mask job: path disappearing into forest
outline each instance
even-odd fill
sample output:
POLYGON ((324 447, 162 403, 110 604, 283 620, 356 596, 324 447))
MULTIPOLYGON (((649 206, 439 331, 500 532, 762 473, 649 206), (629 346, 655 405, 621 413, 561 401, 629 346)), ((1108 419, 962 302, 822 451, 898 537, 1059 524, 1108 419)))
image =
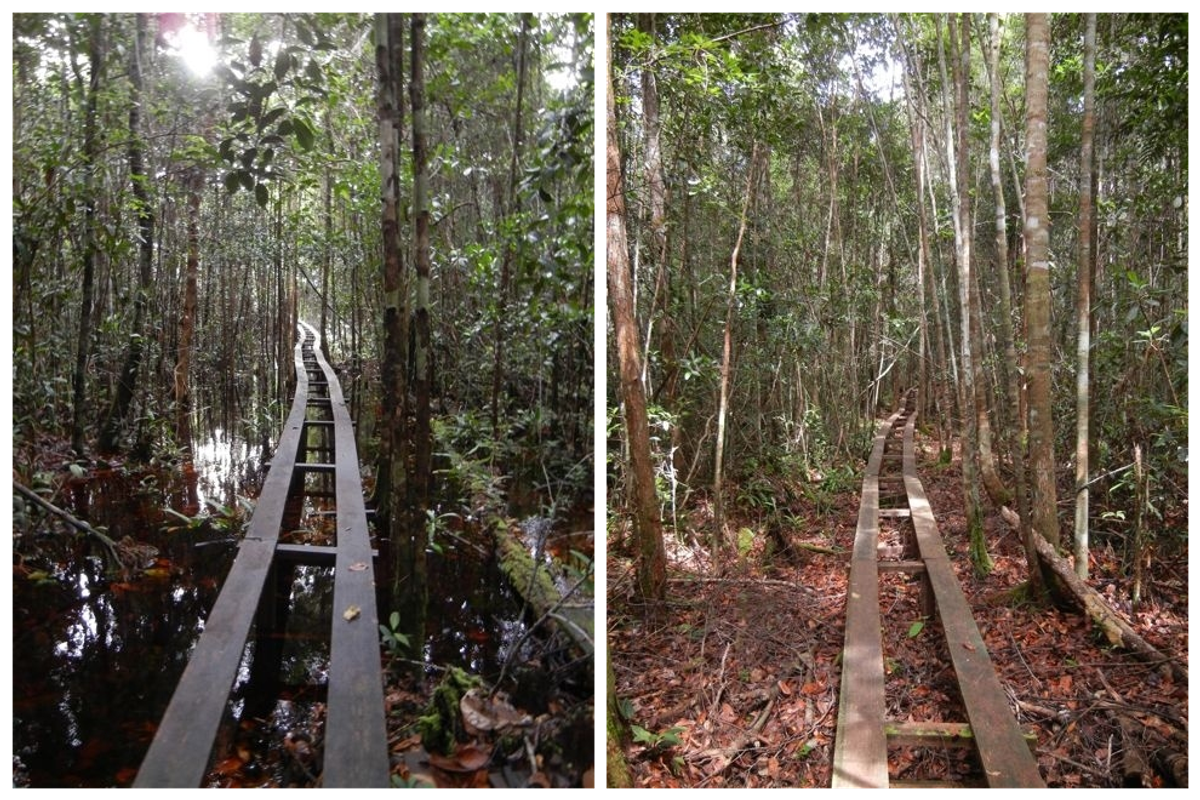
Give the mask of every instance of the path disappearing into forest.
MULTIPOLYGON (((889 780, 888 747, 941 745, 975 750, 982 765, 985 783, 991 787, 1044 787, 1032 747, 1010 711, 1006 695, 946 553, 936 521, 917 472, 914 450, 915 398, 910 394, 908 403, 881 424, 865 471, 847 593, 845 641, 832 779, 833 788, 884 788, 901 785, 889 780), (889 634, 914 638, 924 630, 930 646, 941 646, 951 662, 967 721, 893 719, 888 713, 885 700, 888 666, 883 646, 889 634), (915 583, 921 620, 910 625, 886 611, 896 609, 902 595, 911 594, 915 583), (943 642, 933 645, 934 628, 941 630, 943 642)), ((902 691, 916 691, 916 686, 900 687, 902 691)))
POLYGON ((373 561, 353 427, 338 379, 324 356, 315 328, 301 321, 299 339, 294 351, 297 390, 268 474, 236 558, 134 783, 140 787, 199 787, 204 778, 213 744, 253 626, 255 639, 251 672, 252 692, 275 700, 287 610, 286 599, 296 565, 333 566, 334 583, 322 784, 326 787, 389 786, 389 767, 373 561), (336 501, 336 540, 332 546, 286 544, 279 537, 296 527, 306 497, 326 497, 336 501))

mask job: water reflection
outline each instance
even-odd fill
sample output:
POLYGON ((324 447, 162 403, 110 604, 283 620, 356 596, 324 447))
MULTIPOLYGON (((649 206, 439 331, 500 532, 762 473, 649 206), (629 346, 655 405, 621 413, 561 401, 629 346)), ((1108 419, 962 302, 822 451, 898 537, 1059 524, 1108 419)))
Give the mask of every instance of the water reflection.
MULTIPOLYGON (((188 526, 162 511, 167 506, 189 516, 208 515, 215 506, 237 507, 239 497, 255 497, 264 470, 262 449, 224 428, 198 438, 192 463, 174 472, 105 471, 71 488, 62 503, 118 540, 128 536, 157 550, 134 574, 110 575, 96 547, 88 540, 52 529, 48 521, 24 535, 26 555, 47 578, 14 580, 13 689, 14 784, 41 787, 129 786, 149 745, 236 552, 234 546, 204 546, 237 532, 216 529, 214 521, 188 526)), ((262 753, 285 734, 312 730, 322 716, 329 658, 328 637, 332 610, 332 569, 297 566, 280 579, 280 602, 290 604, 287 625, 281 636, 249 642, 232 695, 229 718, 213 748, 218 765, 224 753, 241 752, 253 727, 251 749, 262 753), (253 678, 255 657, 278 644, 272 691, 263 694, 253 678)), ((525 633, 521 601, 509 588, 494 560, 450 545, 429 559, 430 598, 427 640, 421 650, 428 664, 459 666, 494 681, 525 633)), ((332 528, 335 519, 323 503, 305 502, 299 527, 309 536, 332 528)), ((264 763, 277 765, 260 776, 264 784, 287 782, 279 760, 263 754, 264 763)), ((481 531, 462 530, 463 538, 479 540, 481 531)))

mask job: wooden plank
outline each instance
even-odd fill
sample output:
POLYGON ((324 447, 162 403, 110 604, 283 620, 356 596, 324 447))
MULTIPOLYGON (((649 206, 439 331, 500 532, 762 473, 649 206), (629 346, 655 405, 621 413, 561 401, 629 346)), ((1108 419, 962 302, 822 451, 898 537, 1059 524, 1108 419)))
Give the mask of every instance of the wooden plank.
POLYGON ((877 568, 880 573, 898 573, 921 574, 926 572, 926 567, 924 563, 919 561, 879 561, 877 568))
POLYGON ((926 564, 928 577, 943 627, 951 660, 956 672, 962 700, 978 742, 978 749, 986 779, 991 787, 1044 787, 1035 759, 1030 754, 1022 733, 1008 705, 1006 693, 997 676, 968 604, 948 559, 930 506, 916 472, 913 436, 915 414, 906 425, 904 473, 918 546, 926 564))
MULTIPOLYGON (((295 463, 295 470, 303 472, 328 473, 335 473, 338 466, 334 463, 324 463, 299 461, 295 463)), ((313 451, 316 448, 306 448, 313 451)), ((357 464, 354 468, 357 469, 357 464)))
MULTIPOLYGON (((354 436, 343 393, 317 342, 313 352, 329 383, 329 398, 334 424, 337 509, 337 547, 326 726, 323 785, 327 787, 388 787, 390 780, 373 563, 354 436), (359 610, 355 617, 346 619, 352 606, 359 610)), ((317 332, 305 324, 315 338, 317 332)))
POLYGON ((911 516, 911 510, 907 508, 882 508, 878 510, 878 516, 882 518, 906 518, 911 516))
MULTIPOLYGON (((976 740, 970 724, 961 722, 889 722, 884 726, 889 745, 909 746, 976 747, 976 740)), ((1031 752, 1035 750, 1037 739, 1036 733, 1022 731, 1022 735, 1031 752)))
POLYGON ((888 434, 899 412, 881 424, 865 472, 846 600, 846 624, 832 781, 833 788, 885 788, 888 784, 886 739, 883 732, 884 702, 884 679, 876 552, 878 537, 878 475, 888 434))
POLYGON ((889 722, 884 726, 889 745, 904 746, 935 746, 958 747, 975 747, 976 743, 971 727, 968 723, 956 722, 889 722))
POLYGON ((301 367, 302 342, 296 344, 293 355, 297 368, 297 392, 245 536, 233 564, 143 762, 133 785, 140 787, 198 787, 206 772, 216 732, 227 705, 227 697, 237 673, 273 557, 292 477, 292 467, 300 447, 307 393, 307 377, 301 367))

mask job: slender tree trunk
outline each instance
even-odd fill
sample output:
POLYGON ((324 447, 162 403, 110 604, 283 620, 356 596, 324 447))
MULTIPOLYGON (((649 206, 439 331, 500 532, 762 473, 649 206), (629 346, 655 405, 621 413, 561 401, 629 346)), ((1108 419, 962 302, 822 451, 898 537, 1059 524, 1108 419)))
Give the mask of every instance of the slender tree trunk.
MULTIPOLYGON (((999 68, 1001 37, 998 15, 992 12, 988 15, 990 31, 988 61, 991 95, 991 133, 989 161, 995 208, 995 238, 997 278, 1001 297, 1000 332, 1004 353, 1006 399, 1013 421, 1020 420, 1020 378, 1012 322, 1012 295, 1008 271, 1007 214, 999 154, 1001 131, 1001 94, 999 68)), ((1035 596, 1041 594, 1044 583, 1034 541, 1031 535, 1024 442, 1018 437, 1011 449, 1012 453, 1020 528, 1029 570, 1031 591, 1035 596)))
POLYGON ((377 511, 391 551, 390 592, 394 608, 400 613, 405 635, 419 635, 412 623, 419 621, 421 608, 412 576, 418 550, 424 551, 423 529, 414 530, 413 518, 407 513, 409 492, 406 470, 408 452, 405 371, 408 358, 408 314, 399 213, 401 156, 399 147, 404 135, 401 103, 403 96, 403 15, 382 13, 376 15, 376 60, 379 82, 378 104, 382 203, 383 275, 383 328, 381 449, 377 499, 377 511))
POLYGON ((983 512, 980 494, 981 461, 980 454, 980 395, 983 391, 980 353, 976 350, 979 337, 977 317, 973 314, 971 261, 972 221, 970 210, 970 174, 968 162, 968 126, 969 34, 965 17, 961 45, 956 42, 957 28, 954 15, 948 15, 948 28, 953 76, 956 94, 955 108, 957 141, 951 163, 956 176, 953 198, 956 230, 961 332, 961 353, 963 365, 963 408, 965 433, 962 460, 964 500, 972 562, 978 573, 985 574, 993 567, 983 535, 983 512))
MULTIPOLYGON (((89 83, 86 93, 84 142, 82 158, 82 169, 84 177, 84 223, 82 251, 82 264, 83 268, 80 324, 77 340, 76 360, 73 381, 73 406, 72 447, 76 454, 81 456, 85 450, 86 414, 86 381, 92 334, 95 268, 97 248, 96 233, 96 194, 95 165, 99 151, 98 100, 104 72, 105 45, 103 39, 105 31, 105 15, 95 15, 90 21, 88 41, 89 83)), ((82 92, 82 77, 76 69, 76 82, 82 92)))
POLYGON ((744 199, 737 236, 730 260, 730 278, 727 299, 727 310, 724 331, 722 364, 721 368, 713 485, 714 505, 714 530, 711 548, 714 563, 720 570, 721 556, 726 540, 724 531, 723 474, 724 453, 728 411, 732 357, 732 333, 736 315, 737 301, 736 297, 739 256, 747 225, 748 210, 752 192, 754 172, 758 158, 758 143, 754 142, 748 166, 744 199))
POLYGON ((412 71, 410 83, 414 185, 416 294, 415 313, 416 339, 415 366, 415 472, 412 483, 417 509, 422 516, 429 506, 432 474, 431 455, 431 413, 430 408, 433 371, 430 300, 430 214, 428 206, 427 123, 425 111, 424 56, 425 14, 414 13, 412 17, 412 71))
POLYGON ((1050 322, 1049 227, 1046 173, 1049 39, 1047 14, 1027 13, 1026 120, 1026 239, 1029 258, 1025 299, 1028 334, 1028 406, 1032 485, 1032 522, 1035 531, 1057 548, 1060 542, 1055 475, 1051 382, 1051 365, 1053 342, 1050 322))
POLYGON ((641 354, 632 287, 625 220, 624 184, 621 173, 621 162, 615 106, 615 86, 612 81, 610 36, 608 59, 609 88, 607 102, 607 166, 606 238, 608 298, 617 347, 620 387, 631 473, 629 505, 632 511, 633 537, 637 552, 636 585, 639 598, 652 605, 663 600, 666 586, 665 557, 657 505, 644 390, 641 380, 641 354))
POLYGON ((1075 513, 1074 532, 1075 570, 1080 579, 1088 578, 1089 492, 1087 487, 1089 467, 1089 360, 1091 327, 1090 310, 1092 249, 1094 245, 1092 236, 1094 211, 1092 193, 1096 18, 1095 13, 1087 13, 1084 52, 1084 102, 1081 143, 1078 286, 1077 307, 1077 368, 1076 401, 1077 414, 1076 437, 1075 513))
POLYGON ((199 235, 201 194, 204 183, 204 169, 198 165, 190 167, 187 179, 188 210, 187 215, 187 248, 185 282, 179 326, 178 355, 174 373, 174 398, 176 406, 176 440, 179 447, 190 454, 192 434, 191 421, 192 402, 190 385, 191 379, 191 359, 196 323, 198 288, 197 283, 199 264, 199 235))
MULTIPOLYGON (((520 32, 518 38, 517 91, 513 123, 513 149, 511 155, 507 205, 507 215, 514 215, 518 212, 516 189, 523 139, 523 109, 526 80, 527 45, 530 22, 529 14, 522 14, 520 32)), ((503 313, 498 313, 495 321, 491 402, 491 422, 493 438, 499 438, 499 400, 503 374, 504 352, 504 338, 503 313)), ((512 267, 517 248, 510 238, 506 243, 498 289, 499 296, 498 301, 502 306, 509 299, 512 267)))
POLYGON ((152 289, 154 241, 154 214, 147 187, 148 182, 143 157, 141 123, 142 92, 143 88, 141 65, 147 39, 147 19, 145 14, 136 14, 135 19, 135 34, 129 56, 130 105, 129 114, 129 142, 127 150, 132 194, 135 200, 138 234, 138 255, 139 273, 137 290, 135 295, 132 328, 114 400, 102 430, 99 447, 102 452, 114 452, 118 450, 137 385, 145 341, 144 326, 145 311, 152 289))

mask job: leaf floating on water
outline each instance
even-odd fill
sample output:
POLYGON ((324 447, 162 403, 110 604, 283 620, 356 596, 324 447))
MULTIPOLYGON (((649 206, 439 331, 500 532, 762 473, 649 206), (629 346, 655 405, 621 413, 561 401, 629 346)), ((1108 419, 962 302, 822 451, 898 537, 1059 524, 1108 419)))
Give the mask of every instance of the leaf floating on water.
POLYGON ((474 688, 463 695, 460 705, 463 720, 468 731, 499 731, 514 726, 524 726, 532 724, 532 718, 516 709, 500 694, 490 697, 482 689, 474 688))
POLYGON ((349 571, 356 572, 360 572, 366 570, 368 566, 365 562, 357 562, 349 565, 349 571))
POLYGON ((359 606, 352 604, 343 612, 344 619, 348 621, 352 621, 358 618, 361 614, 361 609, 359 606))

